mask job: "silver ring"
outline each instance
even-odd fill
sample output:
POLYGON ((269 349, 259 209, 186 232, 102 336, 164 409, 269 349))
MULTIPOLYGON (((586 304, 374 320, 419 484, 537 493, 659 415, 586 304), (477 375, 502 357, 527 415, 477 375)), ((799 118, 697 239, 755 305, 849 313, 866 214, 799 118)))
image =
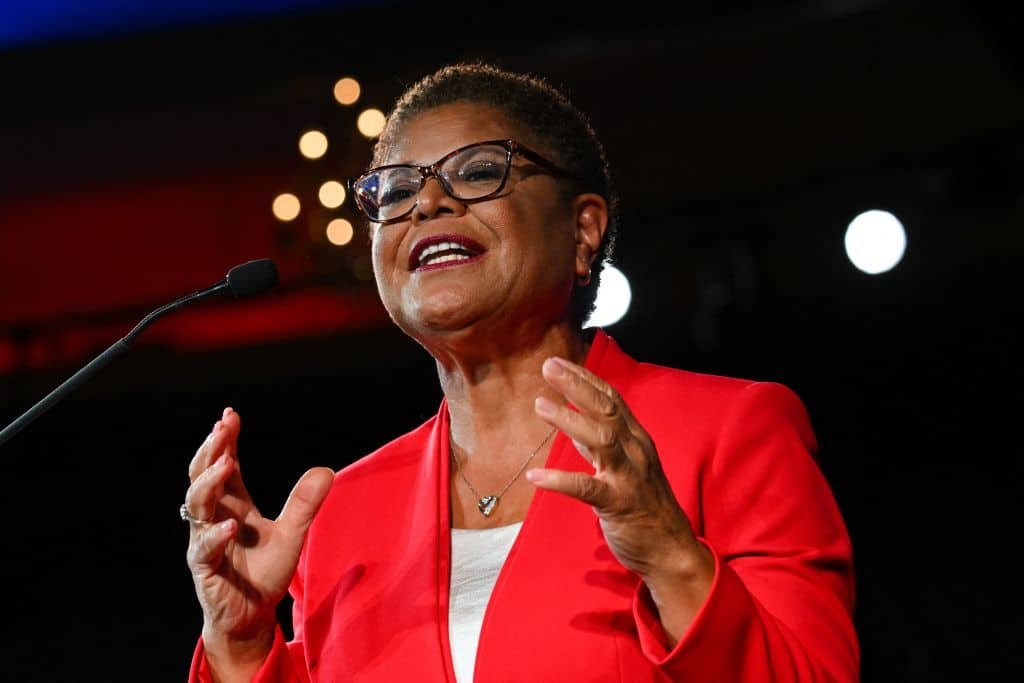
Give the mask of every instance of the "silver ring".
POLYGON ((181 519, 187 522, 197 524, 210 524, 213 520, 204 520, 198 519, 192 516, 185 503, 184 502, 181 506, 179 511, 181 519))

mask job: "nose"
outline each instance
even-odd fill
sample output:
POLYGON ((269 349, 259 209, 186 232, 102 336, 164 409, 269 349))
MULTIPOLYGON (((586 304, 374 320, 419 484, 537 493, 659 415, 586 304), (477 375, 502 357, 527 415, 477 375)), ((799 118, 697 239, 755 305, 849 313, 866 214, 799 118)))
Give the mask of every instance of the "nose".
POLYGON ((436 177, 431 176, 426 179, 417 196, 417 202, 412 215, 414 223, 432 219, 440 215, 463 215, 466 210, 466 204, 450 196, 436 177))

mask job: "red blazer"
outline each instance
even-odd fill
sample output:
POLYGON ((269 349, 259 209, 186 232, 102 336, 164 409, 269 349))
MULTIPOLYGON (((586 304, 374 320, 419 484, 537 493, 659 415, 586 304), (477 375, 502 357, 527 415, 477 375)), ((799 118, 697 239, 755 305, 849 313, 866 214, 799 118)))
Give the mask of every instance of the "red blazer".
MULTIPOLYGON (((804 406, 794 393, 782 385, 704 375, 635 362, 601 331, 597 333, 585 365, 616 388, 652 437, 677 498, 697 534, 715 555, 715 579, 705 604, 681 641, 670 651, 644 584, 613 559, 589 505, 539 488, 495 586, 483 621, 476 662, 476 682, 688 681, 697 682, 825 681, 848 682, 859 679, 859 650, 852 622, 854 583, 850 541, 833 496, 812 456, 817 446, 804 406)), ((448 411, 443 400, 436 417, 338 473, 332 490, 310 529, 292 586, 294 639, 286 643, 280 630, 256 681, 454 682, 447 626, 450 558, 448 411)), ((547 467, 583 471, 589 466, 561 432, 553 443, 547 467)), ((210 681, 200 640, 193 659, 190 680, 210 681)))

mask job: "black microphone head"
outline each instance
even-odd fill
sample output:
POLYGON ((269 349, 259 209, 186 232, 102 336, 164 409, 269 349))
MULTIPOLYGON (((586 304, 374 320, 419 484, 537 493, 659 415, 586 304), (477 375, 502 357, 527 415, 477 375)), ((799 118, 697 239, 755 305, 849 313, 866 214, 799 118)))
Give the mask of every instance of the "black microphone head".
POLYGON ((240 298, 259 294, 273 287, 278 281, 278 273, 275 263, 270 259, 257 259, 236 266, 229 271, 226 277, 227 284, 234 298, 240 298))

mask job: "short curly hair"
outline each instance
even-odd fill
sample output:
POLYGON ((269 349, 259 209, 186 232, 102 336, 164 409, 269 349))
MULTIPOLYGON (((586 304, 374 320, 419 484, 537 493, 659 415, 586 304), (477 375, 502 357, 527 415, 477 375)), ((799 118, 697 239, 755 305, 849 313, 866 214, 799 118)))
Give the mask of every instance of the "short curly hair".
POLYGON ((373 165, 380 164, 398 140, 404 124, 417 115, 442 106, 459 102, 481 103, 502 111, 512 122, 525 128, 554 155, 554 160, 573 177, 572 194, 591 192, 601 195, 608 203, 609 215, 608 226, 587 287, 575 285, 571 303, 573 322, 582 326, 593 311, 601 272, 605 263, 611 259, 619 224, 619 201, 604 149, 587 116, 575 106, 565 94, 539 75, 511 72, 483 62, 464 62, 445 66, 415 82, 397 99, 387 118, 387 123, 373 150, 373 165))

